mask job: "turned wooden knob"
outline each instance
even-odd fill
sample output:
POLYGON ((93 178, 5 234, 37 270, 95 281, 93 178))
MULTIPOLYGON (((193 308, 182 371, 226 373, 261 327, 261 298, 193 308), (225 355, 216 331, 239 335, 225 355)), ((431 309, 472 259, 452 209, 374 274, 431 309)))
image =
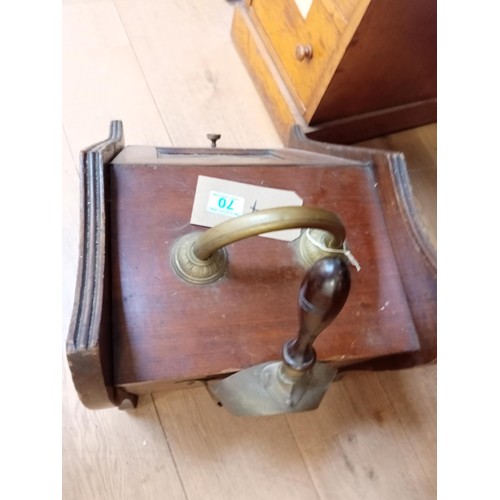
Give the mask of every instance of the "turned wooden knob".
POLYGON ((311 45, 309 44, 297 44, 295 53, 297 60, 302 61, 305 60, 303 59, 309 60, 312 58, 313 54, 313 50, 311 45))
POLYGON ((319 334, 335 319, 342 309, 348 297, 351 283, 349 270, 344 260, 339 257, 327 257, 318 261, 309 269, 300 287, 298 300, 299 312, 299 330, 297 338, 285 344, 283 352, 283 357, 286 364, 297 370, 302 371, 311 367, 315 362, 316 357, 312 344, 319 334))

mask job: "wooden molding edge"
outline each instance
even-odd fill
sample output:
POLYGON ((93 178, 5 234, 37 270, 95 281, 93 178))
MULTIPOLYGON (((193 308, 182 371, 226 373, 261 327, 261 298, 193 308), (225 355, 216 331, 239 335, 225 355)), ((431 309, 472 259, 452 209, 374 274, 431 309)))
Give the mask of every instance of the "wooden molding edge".
POLYGON ((376 182, 388 234, 399 271, 421 347, 418 352, 397 355, 376 359, 347 367, 348 370, 365 369, 397 369, 435 362, 437 358, 437 261, 436 250, 430 241, 419 216, 416 208, 406 165, 405 157, 402 153, 318 142, 309 139, 299 125, 291 128, 288 143, 289 147, 342 156, 365 162, 368 168, 372 169, 376 182))
POLYGON ((124 146, 122 121, 113 121, 110 126, 109 138, 83 150, 80 155, 80 234, 79 257, 73 312, 66 343, 66 354, 74 385, 81 401, 87 408, 96 409, 116 406, 129 407, 136 404, 136 396, 129 394, 122 390, 113 386, 112 353, 112 331, 110 323, 110 294, 107 257, 106 218, 105 193, 107 189, 107 165, 124 146))
POLYGON ((324 123, 315 127, 309 127, 306 136, 312 140, 342 144, 350 144, 413 128, 435 122, 437 118, 437 98, 403 105, 339 119, 324 123))

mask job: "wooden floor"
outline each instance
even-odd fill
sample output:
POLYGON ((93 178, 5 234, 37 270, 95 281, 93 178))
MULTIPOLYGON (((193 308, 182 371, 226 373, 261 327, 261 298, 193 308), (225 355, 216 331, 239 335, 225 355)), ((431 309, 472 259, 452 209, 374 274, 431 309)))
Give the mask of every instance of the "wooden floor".
MULTIPOLYGON (((436 498, 436 366, 431 366, 393 373, 356 373, 331 386, 319 410, 290 416, 238 418, 217 407, 203 389, 190 389, 144 397, 135 411, 126 412, 115 410, 89 411, 80 404, 63 359, 63 496, 64 500, 147 499, 341 499, 419 500, 436 498)), ((124 123, 126 144, 193 146, 207 146, 206 132, 221 133, 220 147, 265 147, 282 146, 278 136, 232 44, 230 33, 233 6, 221 0, 190 2, 183 0, 63 0, 63 120, 62 143, 63 171, 63 314, 61 342, 65 339, 71 313, 77 263, 79 194, 77 166, 79 150, 106 137, 110 120, 121 119, 124 123)), ((424 219, 435 239, 435 157, 436 131, 433 125, 399 135, 370 141, 369 145, 406 151, 424 219)))

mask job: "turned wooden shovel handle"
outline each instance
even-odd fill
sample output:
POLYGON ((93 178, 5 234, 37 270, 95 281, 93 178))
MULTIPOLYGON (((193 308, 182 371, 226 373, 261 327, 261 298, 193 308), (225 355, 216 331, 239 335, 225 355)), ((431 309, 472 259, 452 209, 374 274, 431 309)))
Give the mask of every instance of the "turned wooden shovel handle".
POLYGON ((313 365, 316 359, 315 352, 312 346, 315 339, 338 315, 346 302, 350 289, 350 274, 347 263, 340 257, 326 257, 315 262, 308 271, 301 284, 298 297, 299 315, 299 329, 297 338, 286 343, 283 350, 284 362, 292 368, 302 371, 313 365))

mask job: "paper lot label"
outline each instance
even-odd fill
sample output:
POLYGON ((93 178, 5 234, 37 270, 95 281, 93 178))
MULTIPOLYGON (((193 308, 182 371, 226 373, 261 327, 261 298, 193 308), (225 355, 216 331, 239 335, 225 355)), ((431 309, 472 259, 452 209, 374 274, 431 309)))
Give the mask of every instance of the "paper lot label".
MULTIPOLYGON (((255 211, 282 206, 302 206, 303 200, 293 191, 273 188, 204 176, 198 176, 197 186, 193 206, 190 224, 211 227, 231 218, 255 211)), ((287 241, 292 241, 300 235, 300 229, 292 229, 263 234, 264 237, 287 241)))

